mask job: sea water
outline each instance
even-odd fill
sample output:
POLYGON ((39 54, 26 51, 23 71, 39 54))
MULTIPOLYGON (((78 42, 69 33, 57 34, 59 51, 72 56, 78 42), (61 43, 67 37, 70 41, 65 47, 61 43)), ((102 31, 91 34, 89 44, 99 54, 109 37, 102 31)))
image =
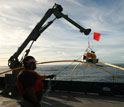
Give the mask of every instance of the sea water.
MULTIPOLYGON (((57 77, 53 79, 65 81, 80 81, 97 82, 118 82, 118 83, 122 81, 124 84, 124 71, 119 69, 104 65, 102 66, 98 66, 102 68, 102 69, 97 68, 95 65, 83 65, 81 64, 76 67, 76 65, 74 64, 57 65, 55 65, 51 64, 53 65, 48 64, 50 65, 38 65, 36 71, 37 72, 41 75, 48 75, 55 74, 56 76, 57 77), (74 69, 75 67, 75 71, 74 69), (103 69, 105 70, 102 70, 103 69)), ((0 66, 0 72, 8 70, 9 68, 5 66, 0 66)), ((124 68, 124 64, 114 64, 116 65, 124 68)))
MULTIPOLYGON (((72 64, 74 65, 68 64, 70 65, 42 65, 38 66, 37 71, 39 73, 42 75, 46 75, 55 74, 57 75, 56 78, 58 80, 71 81, 69 80, 74 81, 81 81, 98 82, 122 82, 120 81, 124 82, 124 71, 119 69, 104 65, 99 67, 103 68, 101 69, 98 68, 94 65, 83 65, 81 64, 76 67, 76 65, 72 64), (75 71, 74 69, 75 67, 75 71), (102 70, 103 69, 105 70, 102 70)), ((124 68, 124 64, 116 64, 116 65, 124 68)))

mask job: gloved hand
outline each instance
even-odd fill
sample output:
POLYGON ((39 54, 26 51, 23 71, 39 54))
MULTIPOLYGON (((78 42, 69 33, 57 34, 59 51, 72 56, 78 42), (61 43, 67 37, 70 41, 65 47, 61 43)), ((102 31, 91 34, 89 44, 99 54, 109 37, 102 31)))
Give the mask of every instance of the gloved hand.
POLYGON ((50 75, 46 77, 52 79, 56 76, 56 75, 52 74, 54 75, 50 75))

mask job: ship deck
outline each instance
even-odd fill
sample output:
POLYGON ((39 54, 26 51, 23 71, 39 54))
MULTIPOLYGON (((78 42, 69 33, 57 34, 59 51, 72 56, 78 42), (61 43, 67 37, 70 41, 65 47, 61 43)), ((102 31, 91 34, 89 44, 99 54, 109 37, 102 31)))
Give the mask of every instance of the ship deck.
MULTIPOLYGON (((42 106, 45 107, 50 107, 48 106, 53 107, 124 107, 124 98, 119 96, 109 97, 111 96, 101 96, 93 94, 89 94, 85 95, 84 93, 80 93, 64 92, 49 92, 48 94, 43 96, 42 102, 42 106)), ((20 107, 19 102, 20 102, 20 98, 9 98, 1 96, 0 97, 0 107, 20 107)))

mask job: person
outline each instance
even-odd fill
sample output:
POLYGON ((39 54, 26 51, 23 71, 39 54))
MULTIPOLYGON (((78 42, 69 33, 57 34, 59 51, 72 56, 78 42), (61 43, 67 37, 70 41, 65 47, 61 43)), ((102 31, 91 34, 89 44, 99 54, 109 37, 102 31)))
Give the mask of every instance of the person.
POLYGON ((40 76, 37 72, 33 71, 36 69, 36 62, 35 58, 31 56, 26 56, 28 57, 25 57, 23 61, 24 69, 21 71, 20 72, 17 77, 17 85, 20 95, 21 93, 22 99, 21 107, 41 107, 40 103, 43 93, 44 84, 43 84, 42 80, 46 79, 47 78, 52 78, 50 79, 54 78, 55 75, 44 76, 40 76))

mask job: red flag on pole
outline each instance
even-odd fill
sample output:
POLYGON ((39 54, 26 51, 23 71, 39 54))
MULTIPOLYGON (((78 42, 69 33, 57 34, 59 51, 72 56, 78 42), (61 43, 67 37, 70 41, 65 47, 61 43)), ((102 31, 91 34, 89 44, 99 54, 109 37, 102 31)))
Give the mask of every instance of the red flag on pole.
POLYGON ((101 36, 101 33, 94 32, 93 39, 97 41, 99 41, 101 36))

